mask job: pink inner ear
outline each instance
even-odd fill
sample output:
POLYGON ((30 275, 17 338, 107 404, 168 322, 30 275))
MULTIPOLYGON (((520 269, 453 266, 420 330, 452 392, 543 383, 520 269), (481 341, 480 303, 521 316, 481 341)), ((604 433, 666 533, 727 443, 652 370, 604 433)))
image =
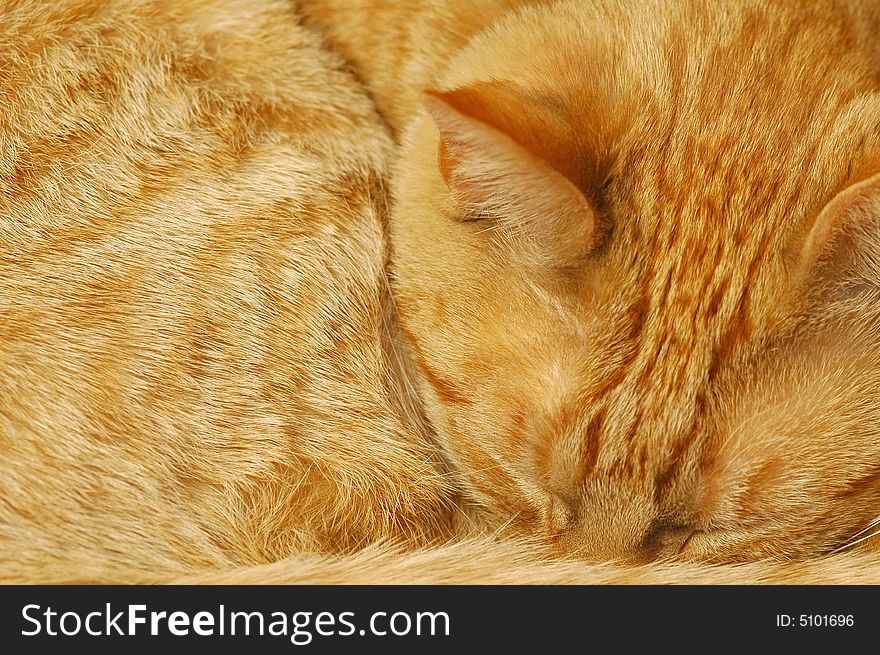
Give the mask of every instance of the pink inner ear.
MULTIPOLYGON (((839 244, 854 248, 856 252, 848 253, 857 260, 875 260, 880 252, 880 175, 875 175, 838 193, 822 211, 816 220, 804 243, 801 258, 801 271, 806 275, 823 261, 836 258, 839 244)), ((852 261, 852 257, 845 258, 852 261)))
POLYGON ((503 131, 490 124, 463 113, 449 103, 444 94, 428 93, 424 103, 439 130, 438 169, 460 208, 470 216, 490 217, 496 221, 502 234, 518 244, 520 252, 528 253, 530 259, 558 265, 572 265, 589 253, 596 241, 596 215, 586 197, 571 181, 542 158, 503 131))

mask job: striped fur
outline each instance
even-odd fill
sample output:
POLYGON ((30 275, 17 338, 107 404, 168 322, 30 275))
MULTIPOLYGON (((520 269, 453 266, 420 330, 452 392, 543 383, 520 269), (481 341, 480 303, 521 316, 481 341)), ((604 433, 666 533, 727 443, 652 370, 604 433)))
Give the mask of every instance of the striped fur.
POLYGON ((13 582, 686 582, 880 582, 875 534, 880 510, 880 191, 880 58, 877 2, 565 0, 561 2, 318 0, 58 1, 0 0, 0 555, 0 579, 13 582))

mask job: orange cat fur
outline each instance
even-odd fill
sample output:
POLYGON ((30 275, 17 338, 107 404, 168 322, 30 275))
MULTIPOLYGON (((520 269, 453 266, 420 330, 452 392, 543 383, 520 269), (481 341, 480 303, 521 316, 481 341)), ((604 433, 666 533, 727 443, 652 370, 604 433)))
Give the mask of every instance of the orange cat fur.
POLYGON ((681 551, 699 558, 805 557, 834 550, 877 517, 880 500, 880 277, 880 92, 880 62, 874 32, 847 14, 844 3, 571 3, 526 10, 496 24, 453 59, 427 104, 434 121, 423 118, 404 137, 391 226, 397 306, 427 383, 422 386, 431 423, 464 491, 501 525, 517 515, 525 532, 549 536, 565 548, 597 558, 649 559, 681 551))
POLYGON ((380 539, 425 540, 448 521, 447 484, 414 422, 382 329, 390 312, 384 284, 383 191, 389 139, 372 107, 337 57, 321 49, 318 37, 300 27, 287 2, 132 2, 3 2, 0 38, 4 45, 0 125, 0 244, 0 564, 4 577, 18 579, 79 577, 93 565, 133 580, 147 572, 178 572, 274 561, 298 551, 342 552, 380 539))
POLYGON ((4 3, 0 39, 17 47, 0 80, 0 181, 0 441, 0 576, 7 580, 184 580, 207 582, 793 582, 880 582, 880 560, 857 549, 870 549, 880 503, 880 96, 876 2, 425 2, 417 7, 357 0, 301 2, 311 33, 284 2, 241 5, 217 2, 62 4, 4 3), (394 131, 395 147, 357 85, 357 77, 394 131), (395 168, 388 221, 382 195, 390 161, 395 168))

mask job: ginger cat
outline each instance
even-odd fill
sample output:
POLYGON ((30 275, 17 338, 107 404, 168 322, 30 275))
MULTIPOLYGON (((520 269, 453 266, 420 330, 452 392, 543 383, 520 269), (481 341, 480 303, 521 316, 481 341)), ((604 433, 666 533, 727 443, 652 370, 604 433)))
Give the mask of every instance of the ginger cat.
POLYGON ((557 2, 306 0, 301 2, 20 0, 0 3, 0 40, 12 47, 0 71, 0 500, 0 578, 7 581, 372 582, 880 582, 876 535, 880 513, 880 84, 880 3, 572 0, 557 2))

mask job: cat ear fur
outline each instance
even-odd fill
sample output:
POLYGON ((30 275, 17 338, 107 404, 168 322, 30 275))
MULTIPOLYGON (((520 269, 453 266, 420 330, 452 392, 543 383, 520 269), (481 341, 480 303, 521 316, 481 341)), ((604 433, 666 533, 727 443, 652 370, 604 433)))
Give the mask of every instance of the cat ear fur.
POLYGON ((583 192, 564 174, 547 160, 540 139, 543 131, 550 135, 548 141, 560 130, 551 117, 543 121, 540 111, 529 111, 503 83, 488 83, 452 91, 427 93, 424 102, 439 131, 438 168, 452 196, 458 213, 465 220, 487 220, 491 226, 487 229, 513 244, 515 251, 539 265, 574 266, 593 250, 598 238, 597 214, 583 192))
POLYGON ((848 281, 880 287, 880 173, 863 181, 852 185, 837 194, 823 209, 810 230, 804 243, 801 258, 801 273, 809 274, 817 270, 844 276, 848 281))

